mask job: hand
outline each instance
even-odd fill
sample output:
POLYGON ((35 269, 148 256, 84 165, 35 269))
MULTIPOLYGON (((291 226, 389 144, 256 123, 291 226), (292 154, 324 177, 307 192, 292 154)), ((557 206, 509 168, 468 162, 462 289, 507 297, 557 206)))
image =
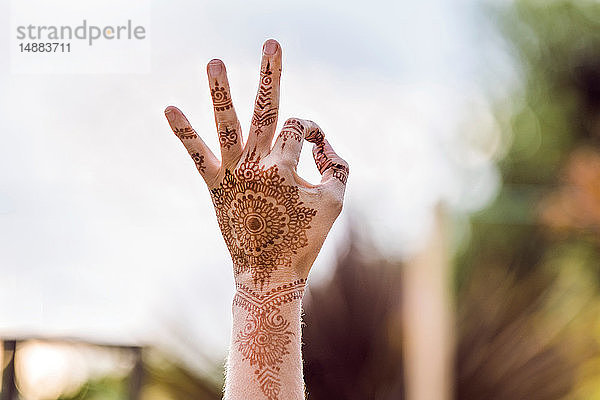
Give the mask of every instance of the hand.
POLYGON ((216 126, 220 143, 221 157, 219 161, 194 130, 180 110, 171 106, 164 111, 173 131, 183 143, 209 188, 220 228, 233 260, 236 283, 262 291, 273 285, 305 279, 333 223, 341 211, 346 182, 349 170, 347 163, 336 154, 317 125, 311 121, 293 118, 286 121, 272 148, 278 115, 281 68, 281 48, 275 40, 268 40, 263 47, 259 86, 247 141, 244 145, 240 126, 232 101, 225 66, 220 60, 212 60, 207 67, 208 77, 214 108, 216 126), (312 185, 298 175, 296 169, 304 138, 313 144, 313 156, 323 179, 319 185, 312 185))

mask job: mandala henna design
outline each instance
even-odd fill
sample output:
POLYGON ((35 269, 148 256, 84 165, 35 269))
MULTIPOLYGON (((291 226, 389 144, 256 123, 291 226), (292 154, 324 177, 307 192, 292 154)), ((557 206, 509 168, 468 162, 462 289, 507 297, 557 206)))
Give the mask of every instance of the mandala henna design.
POLYGON ((252 123, 257 129, 259 133, 262 127, 272 124, 276 121, 278 113, 278 107, 272 107, 271 95, 272 91, 272 72, 269 61, 264 68, 266 69, 260 71, 260 83, 256 101, 256 105, 253 114, 252 123))
POLYGON ((298 187, 284 184, 285 179, 279 175, 278 166, 273 166, 267 169, 259 165, 260 158, 251 153, 233 173, 226 169, 224 178, 219 187, 211 190, 211 194, 215 208, 219 225, 233 261, 235 274, 251 271, 254 283, 262 288, 268 281, 273 271, 280 267, 290 267, 293 255, 308 244, 306 231, 310 228, 310 222, 316 214, 316 210, 303 206, 303 202, 299 200, 298 187))
POLYGON ((213 101, 214 109, 218 111, 222 111, 230 109, 232 106, 232 102, 227 93, 225 87, 220 86, 218 82, 215 79, 215 87, 211 90, 211 94, 213 101))
POLYGON ((199 154, 200 153, 196 152, 194 153, 190 153, 190 155, 195 163, 196 167, 200 172, 204 172, 205 170, 204 160, 204 156, 199 154))
POLYGON ((218 132, 219 140, 221 146, 227 149, 228 149, 233 145, 237 143, 237 131, 234 129, 230 129, 229 127, 225 127, 225 129, 218 132))
POLYGON ((192 139, 197 137, 197 135, 193 128, 189 127, 185 127, 183 128, 174 128, 174 132, 178 138, 182 140, 187 139, 192 139))
POLYGON ((279 306, 302 298, 306 281, 302 279, 286 285, 280 286, 264 294, 258 294, 242 284, 237 284, 237 289, 233 305, 248 312, 246 323, 242 331, 237 334, 235 343, 243 359, 249 362, 251 366, 256 366, 255 375, 262 392, 270 400, 278 400, 281 390, 281 385, 279 377, 279 364, 283 363, 283 357, 289 353, 287 348, 291 341, 292 332, 288 330, 290 323, 281 315, 279 306))

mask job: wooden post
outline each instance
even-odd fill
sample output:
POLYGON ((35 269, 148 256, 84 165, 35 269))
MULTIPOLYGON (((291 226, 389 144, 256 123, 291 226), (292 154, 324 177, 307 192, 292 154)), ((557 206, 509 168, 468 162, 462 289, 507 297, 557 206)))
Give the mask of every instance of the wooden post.
POLYGON ((453 349, 454 345, 453 318, 453 300, 450 289, 450 265, 446 237, 446 226, 442 208, 438 207, 434 226, 425 247, 408 261, 403 272, 403 319, 406 390, 408 400, 451 400, 453 391, 453 349))

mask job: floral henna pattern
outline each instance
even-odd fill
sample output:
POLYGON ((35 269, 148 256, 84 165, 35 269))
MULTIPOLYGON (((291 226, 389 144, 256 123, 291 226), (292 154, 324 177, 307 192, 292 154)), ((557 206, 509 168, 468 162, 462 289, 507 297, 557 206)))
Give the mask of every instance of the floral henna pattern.
POLYGON ((190 127, 185 127, 183 128, 174 128, 174 132, 178 138, 182 140, 187 139, 192 139, 197 137, 197 135, 195 131, 190 127))
POLYGON ((289 327, 289 322, 283 319, 276 308, 268 312, 264 311, 257 315, 253 314, 248 314, 244 330, 237 335, 236 341, 239 345, 238 349, 245 359, 249 360, 251 365, 257 365, 261 369, 267 366, 273 366, 283 361, 282 357, 289 352, 285 349, 291 342, 289 336, 294 334, 287 330, 289 327))
POLYGON ((250 365, 258 367, 255 371, 256 379, 264 395, 270 400, 278 400, 281 390, 279 375, 280 368, 279 364, 283 363, 283 357, 289 353, 287 348, 291 341, 292 332, 288 330, 290 323, 281 315, 280 306, 302 298, 306 281, 302 279, 286 285, 280 286, 262 295, 254 292, 245 286, 238 283, 233 305, 248 312, 246 323, 242 331, 237 334, 235 343, 244 360, 249 361, 250 365))
POLYGON ((273 166, 267 169, 259 165, 260 158, 251 153, 233 173, 226 169, 224 179, 217 188, 210 190, 219 225, 233 261, 235 274, 251 271, 254 284, 262 287, 268 282, 273 271, 280 267, 290 267, 293 255, 308 244, 306 232, 310 227, 310 223, 317 211, 304 206, 300 200, 297 187, 284 184, 285 179, 279 175, 278 166, 273 166))
POLYGON ((195 152, 190 154, 195 164, 198 171, 203 172, 205 171, 204 158, 204 156, 199 154, 198 152, 195 152))
POLYGON ((224 127, 226 128, 218 132, 219 140, 221 146, 227 149, 229 149, 229 148, 237 143, 237 132, 234 128, 230 129, 229 127, 224 127))
POLYGON ((228 95, 227 90, 223 87, 219 85, 218 81, 215 81, 215 87, 211 90, 211 94, 213 101, 214 109, 218 111, 222 111, 230 109, 232 106, 232 102, 228 95))
POLYGON ((260 73, 260 83, 256 101, 256 105, 253 114, 252 123, 257 129, 259 133, 262 127, 272 124, 276 121, 278 113, 278 106, 273 107, 272 104, 271 93, 273 89, 272 86, 272 72, 269 61, 260 73))

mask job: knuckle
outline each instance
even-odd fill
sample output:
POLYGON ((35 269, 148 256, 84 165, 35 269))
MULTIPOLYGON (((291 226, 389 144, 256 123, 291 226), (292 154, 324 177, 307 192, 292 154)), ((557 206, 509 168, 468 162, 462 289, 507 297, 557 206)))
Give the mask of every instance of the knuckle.
POLYGON ((218 119, 217 124, 217 130, 219 131, 227 129, 235 129, 233 130, 239 129, 240 122, 234 117, 229 117, 223 116, 218 119))
POLYGON ((344 169, 348 174, 349 172, 349 164, 343 159, 338 157, 338 158, 336 161, 336 163, 339 167, 340 168, 344 169))
POLYGON ((292 117, 285 120, 284 127, 289 127, 294 126, 299 127, 303 129, 305 125, 303 120, 301 119, 292 117))

